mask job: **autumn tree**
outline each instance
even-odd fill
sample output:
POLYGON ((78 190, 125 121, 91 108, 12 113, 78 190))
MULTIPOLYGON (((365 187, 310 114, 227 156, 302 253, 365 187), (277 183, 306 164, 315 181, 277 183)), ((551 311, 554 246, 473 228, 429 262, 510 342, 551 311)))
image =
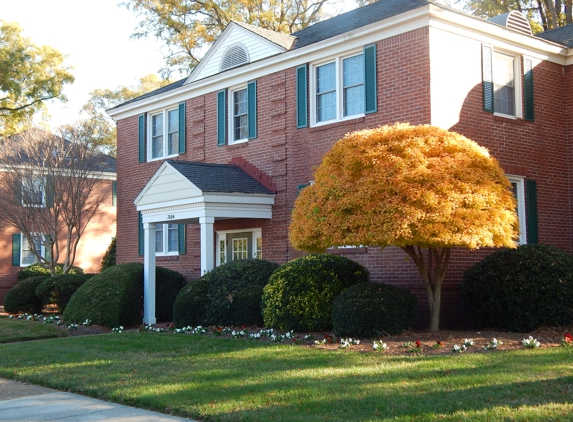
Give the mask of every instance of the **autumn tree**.
POLYGON ((16 23, 10 23, 0 20, 0 138, 20 132, 30 125, 33 115, 44 108, 45 101, 52 99, 67 100, 63 93, 63 88, 75 80, 69 72, 69 68, 63 65, 65 57, 58 51, 48 46, 36 46, 27 38, 22 36, 22 30, 16 23))
POLYGON ((108 109, 162 87, 170 83, 171 81, 162 79, 154 74, 150 74, 138 79, 137 85, 131 86, 119 86, 113 89, 97 89, 91 92, 89 100, 82 108, 82 114, 89 122, 88 126, 92 128, 91 142, 98 147, 101 152, 112 156, 116 155, 117 134, 115 122, 106 112, 108 109))
POLYGON ((128 9, 137 13, 142 19, 133 35, 134 38, 153 36, 164 43, 168 50, 165 67, 162 72, 168 76, 174 68, 184 75, 198 63, 204 51, 204 47, 214 42, 228 24, 232 21, 242 22, 278 32, 291 33, 318 21, 323 18, 323 6, 331 0, 172 0, 167 2, 158 0, 128 0, 124 4, 128 9))
POLYGON ((93 130, 87 124, 66 127, 62 132, 66 138, 33 128, 4 140, 0 146, 0 219, 5 225, 17 228, 26 239, 31 251, 35 256, 37 261, 54 275, 57 262, 62 260, 63 272, 67 273, 74 263, 78 244, 88 223, 98 210, 103 199, 100 192, 102 172, 106 165, 106 157, 96 151, 89 140, 93 130), (40 245, 44 247, 46 253, 42 254, 40 245))
POLYGON ((477 248, 484 247, 515 247, 518 233, 518 222, 515 210, 516 203, 504 173, 495 159, 488 154, 487 150, 461 135, 434 126, 411 126, 406 123, 350 133, 335 144, 325 157, 314 175, 315 183, 303 190, 295 203, 289 234, 290 241, 295 248, 312 252, 321 252, 331 247, 350 245, 369 245, 384 248, 391 245, 401 248, 411 257, 419 272, 428 295, 430 311, 430 331, 438 331, 439 323, 441 290, 453 247, 477 248))

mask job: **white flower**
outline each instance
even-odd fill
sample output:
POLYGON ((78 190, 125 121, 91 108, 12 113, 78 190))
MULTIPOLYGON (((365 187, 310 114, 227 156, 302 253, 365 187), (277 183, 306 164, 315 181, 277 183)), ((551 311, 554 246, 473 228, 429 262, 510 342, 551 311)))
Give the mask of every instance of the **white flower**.
POLYGON ((540 346, 540 342, 536 339, 535 339, 531 336, 530 335, 527 339, 523 339, 522 341, 522 345, 527 348, 533 349, 534 348, 539 348, 540 346))
POLYGON ((465 339, 464 342, 464 346, 469 347, 473 346, 474 344, 474 343, 473 339, 465 339))

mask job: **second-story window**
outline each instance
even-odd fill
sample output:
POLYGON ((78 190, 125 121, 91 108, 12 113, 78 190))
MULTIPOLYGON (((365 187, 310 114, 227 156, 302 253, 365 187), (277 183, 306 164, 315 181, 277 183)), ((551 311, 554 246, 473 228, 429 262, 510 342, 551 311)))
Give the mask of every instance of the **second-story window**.
POLYGON ((45 177, 35 177, 33 178, 27 179, 22 182, 22 205, 30 207, 46 207, 45 184, 45 177))
POLYGON ((233 91, 232 92, 232 103, 231 120, 232 122, 230 130, 231 138, 230 143, 236 142, 248 139, 248 114, 247 87, 233 91))
POLYGON ((149 154, 147 155, 152 159, 157 159, 172 156, 178 154, 179 132, 179 113, 177 108, 173 109, 167 110, 151 115, 150 130, 149 154))
POLYGON ((515 100, 515 58, 505 54, 494 52, 493 55, 493 72, 494 94, 494 111, 498 113, 514 116, 516 115, 515 100))

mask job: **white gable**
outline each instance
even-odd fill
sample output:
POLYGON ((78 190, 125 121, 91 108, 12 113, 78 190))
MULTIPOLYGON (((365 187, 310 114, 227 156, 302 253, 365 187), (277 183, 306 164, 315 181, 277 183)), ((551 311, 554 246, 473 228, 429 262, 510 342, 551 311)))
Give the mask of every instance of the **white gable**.
POLYGON ((246 53, 248 62, 253 62, 286 51, 285 48, 261 36, 238 24, 231 22, 226 28, 201 61, 195 68, 186 82, 187 83, 214 75, 221 71, 221 63, 226 52, 234 48, 241 47, 246 53))
POLYGON ((133 203, 138 206, 160 203, 166 203, 202 196, 202 191, 172 167, 168 162, 164 162, 163 164, 137 197, 133 203))

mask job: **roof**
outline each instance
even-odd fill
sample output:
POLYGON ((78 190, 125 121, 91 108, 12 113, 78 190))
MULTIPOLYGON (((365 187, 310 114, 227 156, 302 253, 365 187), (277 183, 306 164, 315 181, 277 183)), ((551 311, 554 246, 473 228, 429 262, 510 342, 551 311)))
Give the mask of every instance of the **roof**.
POLYGON ((273 195, 274 193, 244 171, 238 166, 234 164, 218 164, 198 162, 193 162, 173 160, 167 160, 165 161, 203 192, 237 193, 246 194, 264 194, 273 195))
POLYGON ((282 33, 277 32, 241 22, 233 21, 236 24, 274 43, 287 50, 291 49, 296 39, 293 35, 282 33))
POLYGON ((327 20, 319 22, 292 34, 297 37, 297 40, 294 49, 300 48, 368 25, 400 14, 408 11, 434 3, 429 0, 380 0, 366 6, 356 9, 350 11, 327 20))
POLYGON ((565 46, 568 48, 573 48, 573 25, 568 25, 563 27, 562 27, 542 32, 543 33, 536 34, 536 36, 544 39, 550 41, 552 41, 565 46))
POLYGON ((164 86, 155 90, 149 92, 140 96, 127 101, 123 103, 116 105, 108 110, 114 110, 115 108, 122 107, 129 104, 151 97, 173 90, 182 86, 187 79, 187 76, 185 78, 164 86))

